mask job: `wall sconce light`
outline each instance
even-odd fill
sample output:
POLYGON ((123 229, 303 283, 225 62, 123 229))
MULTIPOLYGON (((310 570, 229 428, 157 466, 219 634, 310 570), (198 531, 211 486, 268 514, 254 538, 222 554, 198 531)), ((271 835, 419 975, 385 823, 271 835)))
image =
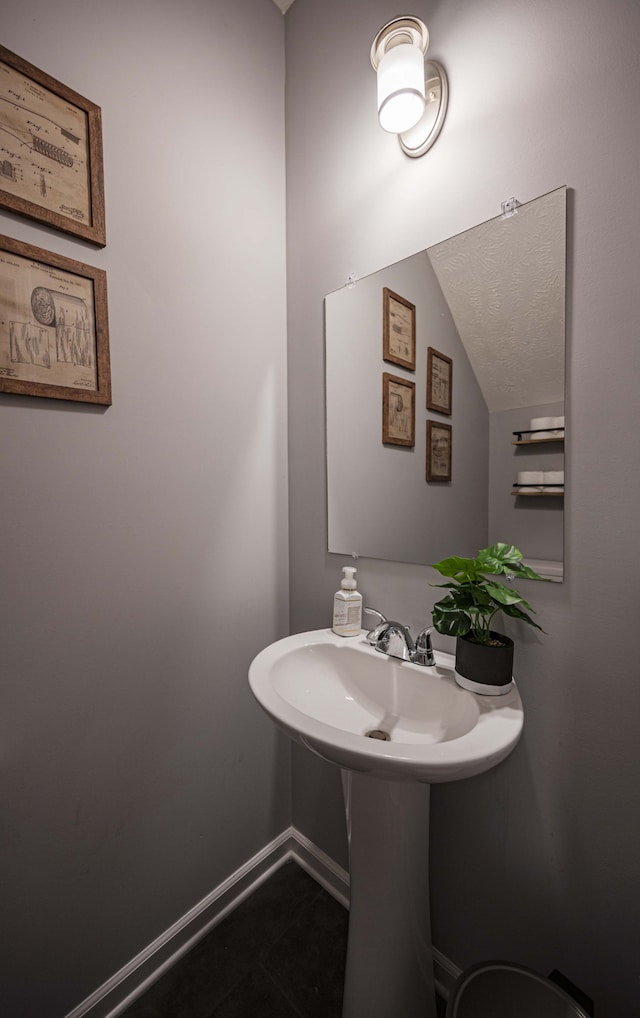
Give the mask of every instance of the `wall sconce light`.
POLYGON ((377 75, 379 125, 385 130, 398 135, 400 146, 409 157, 420 157, 433 145, 440 132, 445 117, 448 99, 448 85, 444 70, 437 62, 424 60, 429 43, 428 29, 420 19, 409 16, 392 20, 377 33, 371 49, 371 63, 377 75))

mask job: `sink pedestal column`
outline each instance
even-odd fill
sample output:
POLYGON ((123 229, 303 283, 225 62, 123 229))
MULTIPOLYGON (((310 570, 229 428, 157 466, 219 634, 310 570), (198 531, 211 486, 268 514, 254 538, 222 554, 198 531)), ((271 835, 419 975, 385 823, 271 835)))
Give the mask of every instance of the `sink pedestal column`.
POLYGON ((391 1018, 436 1018, 435 993, 430 924, 428 851, 430 786, 416 782, 390 781, 350 772, 351 785, 347 803, 347 818, 350 825, 350 908, 347 955, 342 1018, 391 1018))

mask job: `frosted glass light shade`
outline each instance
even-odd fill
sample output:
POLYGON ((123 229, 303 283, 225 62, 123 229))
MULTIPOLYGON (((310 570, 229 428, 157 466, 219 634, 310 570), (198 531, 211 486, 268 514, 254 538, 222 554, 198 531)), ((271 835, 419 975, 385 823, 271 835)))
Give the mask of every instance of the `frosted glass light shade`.
POLYGON ((380 126, 388 132, 399 134, 413 127, 421 118, 425 105, 425 86, 424 57, 422 51, 413 44, 401 44, 393 47, 385 53, 379 63, 377 70, 378 115, 380 126))

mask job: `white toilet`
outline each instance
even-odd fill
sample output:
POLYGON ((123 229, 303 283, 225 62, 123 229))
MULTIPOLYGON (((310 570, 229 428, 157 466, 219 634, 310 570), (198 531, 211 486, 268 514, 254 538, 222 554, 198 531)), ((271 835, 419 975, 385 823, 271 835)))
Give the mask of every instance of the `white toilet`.
POLYGON ((590 1018, 589 1014, 571 996, 550 980, 529 969, 506 962, 482 962, 465 970, 457 980, 446 1009, 446 1018, 590 1018))

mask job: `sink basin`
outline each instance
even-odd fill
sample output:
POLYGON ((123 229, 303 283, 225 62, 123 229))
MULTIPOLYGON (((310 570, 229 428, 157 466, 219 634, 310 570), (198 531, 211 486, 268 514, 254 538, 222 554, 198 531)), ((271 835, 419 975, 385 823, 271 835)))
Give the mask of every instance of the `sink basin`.
POLYGON ((343 639, 327 629, 290 636, 269 646, 255 658, 249 669, 250 686, 259 703, 282 730, 323 758, 341 767, 386 779, 401 779, 431 783, 467 778, 494 767, 510 753, 520 737, 523 724, 523 706, 515 684, 509 693, 500 697, 481 696, 460 688, 454 680, 454 657, 435 651, 436 666, 424 667, 383 656, 367 643, 364 635, 343 639))

